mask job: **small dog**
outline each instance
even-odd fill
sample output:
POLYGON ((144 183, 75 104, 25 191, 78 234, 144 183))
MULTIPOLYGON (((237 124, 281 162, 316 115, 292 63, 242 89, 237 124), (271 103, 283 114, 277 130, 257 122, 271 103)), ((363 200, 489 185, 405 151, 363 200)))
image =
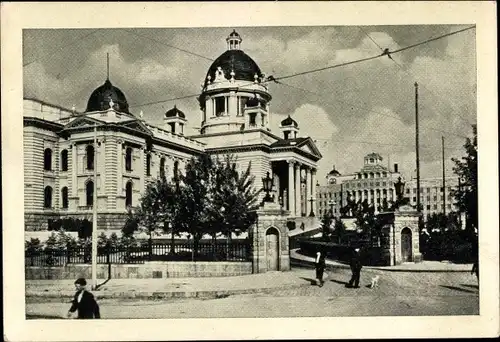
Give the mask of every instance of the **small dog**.
POLYGON ((379 277, 379 275, 374 276, 371 280, 371 283, 370 288, 378 287, 379 277))

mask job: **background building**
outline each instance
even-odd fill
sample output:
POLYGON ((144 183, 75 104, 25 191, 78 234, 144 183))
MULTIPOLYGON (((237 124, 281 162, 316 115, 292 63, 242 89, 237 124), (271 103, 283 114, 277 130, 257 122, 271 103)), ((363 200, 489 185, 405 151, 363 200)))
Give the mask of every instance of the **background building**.
MULTIPOLYGON (((348 197, 357 202, 367 199, 369 203, 375 205, 376 213, 385 198, 389 203, 395 200, 395 191, 394 184, 401 175, 398 169, 398 164, 394 164, 392 170, 382 164, 383 159, 378 153, 371 153, 364 157, 364 164, 360 171, 353 174, 343 175, 333 167, 332 171, 326 177, 327 185, 318 185, 317 198, 318 212, 321 216, 333 209, 333 215, 340 215, 340 208, 344 206, 348 197)), ((454 212, 458 210, 452 191, 457 189, 459 185, 457 177, 449 177, 445 178, 446 191, 443 190, 442 178, 437 177, 420 179, 420 199, 424 221, 429 214, 454 212), (446 200, 442 199, 446 192, 446 200)), ((417 198, 416 177, 405 182, 404 196, 409 199, 411 205, 416 206, 417 198)))
MULTIPOLYGON (((199 99, 201 128, 199 136, 184 137, 185 114, 175 106, 163 115, 163 126, 153 125, 145 121, 141 112, 137 115, 131 112, 125 94, 107 78, 102 86, 95 89, 90 96, 85 112, 81 113, 31 98, 24 98, 24 178, 25 230, 47 230, 49 220, 67 217, 91 219, 93 205, 98 205, 98 229, 122 229, 128 209, 138 204, 148 182, 161 175, 171 178, 183 170, 190 158, 205 152, 214 156, 232 154, 236 156, 239 169, 243 172, 250 164, 256 187, 262 187, 261 179, 269 172, 275 181, 275 203, 280 199, 291 217, 301 216, 300 212, 304 199, 301 195, 301 173, 304 177, 304 188, 308 198, 315 198, 317 162, 322 156, 311 138, 299 136, 299 124, 290 117, 282 121, 279 134, 271 133, 269 125, 269 105, 272 98, 264 75, 257 64, 241 50, 241 38, 234 30, 227 39, 227 51, 214 61, 205 75, 199 99), (97 187, 97 203, 93 203, 94 180, 97 187), (94 135, 99 143, 94 146, 94 135), (95 168, 98 178, 93 177, 95 168), (94 155, 98 159, 95 166, 94 155)), ((315 202, 305 202, 307 211, 314 210, 315 202)))
POLYGON ((333 215, 340 215, 340 208, 346 205, 347 198, 357 202, 367 200, 369 204, 374 205, 377 213, 385 200, 389 203, 395 199, 395 193, 394 184, 400 175, 397 164, 394 164, 394 169, 391 170, 383 164, 383 158, 377 153, 370 153, 364 157, 364 163, 360 171, 347 175, 342 175, 339 171, 334 168, 327 176, 327 185, 319 186, 317 199, 318 203, 319 214, 322 215, 332 209, 332 201, 334 202, 333 206, 333 215))

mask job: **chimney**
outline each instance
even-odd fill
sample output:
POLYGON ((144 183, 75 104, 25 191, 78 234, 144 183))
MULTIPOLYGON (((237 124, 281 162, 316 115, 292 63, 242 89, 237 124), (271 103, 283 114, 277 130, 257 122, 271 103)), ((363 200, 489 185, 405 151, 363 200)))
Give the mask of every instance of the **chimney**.
POLYGON ((396 162, 394 165, 394 170, 392 170, 396 173, 398 173, 398 165, 396 162))

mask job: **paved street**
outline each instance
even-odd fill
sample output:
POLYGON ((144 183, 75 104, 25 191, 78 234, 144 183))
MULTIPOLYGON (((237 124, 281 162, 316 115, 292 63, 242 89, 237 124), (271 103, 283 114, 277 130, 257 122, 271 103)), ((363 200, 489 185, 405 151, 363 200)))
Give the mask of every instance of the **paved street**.
MULTIPOLYGON (((361 289, 349 289, 344 286, 349 277, 349 270, 330 270, 324 287, 310 286, 279 290, 269 290, 263 293, 230 296, 214 299, 172 299, 164 300, 104 299, 99 301, 103 318, 196 318, 219 317, 290 317, 313 316, 369 316, 406 315, 410 316, 425 315, 473 315, 479 313, 479 299, 476 278, 467 273, 434 273, 388 272, 372 270, 363 270, 361 278, 361 289), (367 288, 371 278, 376 274, 380 276, 379 287, 375 289, 367 288)), ((70 304, 42 298, 30 298, 26 306, 27 318, 57 318, 66 313, 70 304)), ((311 281, 301 271, 301 278, 306 284, 311 281)), ((310 273, 312 279, 314 272, 311 268, 310 273)))

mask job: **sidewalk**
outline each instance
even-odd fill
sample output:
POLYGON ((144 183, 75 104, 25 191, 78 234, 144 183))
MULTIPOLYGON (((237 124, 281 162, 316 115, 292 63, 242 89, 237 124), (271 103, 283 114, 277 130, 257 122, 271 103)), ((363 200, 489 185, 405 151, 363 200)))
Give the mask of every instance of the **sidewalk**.
MULTIPOLYGON (((313 278, 313 270, 294 270, 289 272, 271 272, 241 276, 225 277, 177 278, 147 279, 112 279, 100 286, 98 291, 91 291, 99 298, 137 298, 214 298, 227 296, 233 294, 245 294, 262 292, 272 290, 288 289, 308 286, 312 283, 308 279, 313 278)), ((74 294, 74 279, 69 280, 26 280, 26 297, 65 298, 71 298, 74 294)), ((99 285, 105 280, 98 280, 99 285)))
MULTIPOLYGON (((455 264, 446 262, 432 261, 424 261, 419 263, 406 263, 394 266, 364 266, 364 268, 377 270, 397 272, 470 272, 472 268, 472 264, 455 264)), ((295 260, 306 264, 313 265, 314 263, 314 258, 298 253, 298 249, 290 250, 290 256, 291 260, 295 260)), ((348 264, 341 263, 337 261, 326 259, 327 266, 332 266, 336 268, 344 268, 348 269, 350 268, 348 264)))

